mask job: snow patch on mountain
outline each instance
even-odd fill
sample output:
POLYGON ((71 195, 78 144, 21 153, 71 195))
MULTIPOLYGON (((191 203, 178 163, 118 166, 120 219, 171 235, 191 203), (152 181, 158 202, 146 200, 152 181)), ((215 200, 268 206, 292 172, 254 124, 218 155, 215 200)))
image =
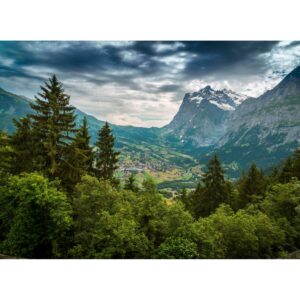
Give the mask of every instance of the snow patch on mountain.
POLYGON ((225 89, 221 90, 226 94, 238 105, 239 105, 245 100, 250 97, 246 96, 248 95, 239 94, 231 90, 225 89))
POLYGON ((200 104, 204 98, 202 96, 198 95, 196 96, 194 96, 190 98, 190 101, 197 103, 195 104, 200 104))
POLYGON ((223 110, 234 110, 236 109, 232 106, 228 104, 224 103, 219 103, 216 101, 212 100, 208 101, 212 104, 216 105, 218 107, 223 110))

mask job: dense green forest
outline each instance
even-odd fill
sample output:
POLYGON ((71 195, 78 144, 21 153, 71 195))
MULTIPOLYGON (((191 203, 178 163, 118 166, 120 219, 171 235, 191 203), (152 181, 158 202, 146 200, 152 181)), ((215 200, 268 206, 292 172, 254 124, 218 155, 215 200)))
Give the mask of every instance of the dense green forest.
POLYGON ((54 76, 42 86, 31 107, 34 113, 15 121, 16 132, 11 135, 0 131, 0 254, 26 258, 285 258, 300 248, 300 149, 270 174, 266 175, 253 164, 237 181, 233 182, 226 176, 220 160, 215 154, 209 161, 203 176, 195 190, 183 190, 171 199, 165 199, 159 192, 151 179, 145 179, 142 185, 137 184, 134 175, 129 176, 124 184, 115 177, 120 153, 114 149, 115 139, 112 130, 106 122, 99 130, 97 143, 92 147, 86 118, 78 129, 76 126, 76 115, 61 82, 54 76))

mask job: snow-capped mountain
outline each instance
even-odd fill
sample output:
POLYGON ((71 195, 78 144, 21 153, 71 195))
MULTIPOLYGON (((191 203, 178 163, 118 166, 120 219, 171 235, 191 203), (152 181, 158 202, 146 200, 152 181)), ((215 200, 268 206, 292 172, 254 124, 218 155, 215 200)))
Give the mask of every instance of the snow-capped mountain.
POLYGON ((226 110, 233 110, 246 99, 247 99, 247 96, 240 94, 237 93, 231 90, 226 89, 220 90, 215 90, 210 87, 209 85, 202 89, 201 89, 197 92, 192 93, 188 93, 190 103, 191 102, 195 102, 198 106, 202 103, 203 99, 205 101, 209 101, 210 103, 215 105, 221 109, 226 110))
POLYGON ((221 90, 215 90, 209 86, 204 87, 197 92, 189 93, 185 94, 183 101, 178 112, 170 124, 165 127, 166 132, 174 134, 179 137, 182 143, 190 143, 195 146, 200 147, 206 147, 214 144, 225 134, 227 126, 227 122, 230 115, 244 100, 248 98, 247 96, 239 94, 233 91, 225 89, 221 90))

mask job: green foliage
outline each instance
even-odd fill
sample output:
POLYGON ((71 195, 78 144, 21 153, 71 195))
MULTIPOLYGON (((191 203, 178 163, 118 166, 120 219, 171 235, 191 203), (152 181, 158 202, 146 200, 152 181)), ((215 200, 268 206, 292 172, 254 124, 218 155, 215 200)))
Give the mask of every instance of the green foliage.
POLYGON ((157 258, 170 259, 191 259, 196 258, 198 257, 197 246, 194 242, 188 239, 180 237, 172 237, 167 239, 159 246, 159 247, 157 251, 157 258))
POLYGON ((97 169, 99 176, 99 178, 111 180, 113 179, 114 171, 117 169, 118 157, 120 153, 116 151, 114 151, 114 147, 115 139, 107 122, 106 122, 104 126, 99 130, 98 136, 98 140, 96 144, 98 148, 97 158, 96 163, 97 169))
POLYGON ((281 183, 285 183, 288 182, 294 178, 300 179, 300 149, 297 149, 292 156, 291 156, 286 159, 284 164, 279 175, 279 180, 281 183))
POLYGON ((74 215, 74 227, 73 225, 75 247, 80 248, 82 257, 89 257, 92 253, 94 254, 95 250, 93 250, 94 246, 93 233, 94 235, 95 225, 98 219, 98 214, 103 210, 109 210, 114 201, 115 193, 107 182, 101 182, 96 178, 85 174, 80 182, 76 185, 72 203, 74 215))
POLYGON ((263 197, 266 189, 266 180, 264 177, 263 173, 259 170, 257 168, 255 164, 256 163, 253 163, 247 173, 248 174, 242 174, 242 175, 238 183, 238 187, 240 202, 240 208, 242 208, 246 206, 246 205, 254 202, 254 203, 263 197))
POLYGON ((103 182, 93 177, 86 175, 82 179, 76 186, 73 202, 74 212, 74 237, 75 245, 69 252, 72 257, 124 258, 141 257, 146 256, 149 245, 149 243, 144 233, 140 231, 136 218, 136 212, 133 206, 129 204, 135 202, 134 194, 130 192, 119 192, 113 189, 108 182, 103 182))
POLYGON ((95 240, 98 250, 95 256, 97 258, 142 258, 147 256, 149 247, 149 242, 144 233, 139 231, 139 226, 134 217, 132 207, 126 202, 123 203, 119 202, 114 209, 113 213, 106 211, 101 212, 98 220, 96 224, 95 240))
POLYGON ((154 180, 150 177, 147 178, 146 177, 142 183, 143 188, 145 192, 150 193, 157 193, 157 190, 154 180))
POLYGON ((228 205, 222 204, 214 214, 210 215, 207 219, 213 230, 214 230, 222 234, 222 243, 225 250, 226 248, 225 257, 228 258, 269 258, 276 257, 278 253, 281 249, 281 245, 284 244, 285 236, 284 231, 280 229, 276 223, 265 214, 256 209, 240 210, 235 214, 228 205))
POLYGON ((16 256, 31 258, 48 258, 60 256, 60 241, 68 231, 72 223, 71 212, 71 207, 65 195, 57 189, 57 183, 52 183, 39 174, 33 173, 17 176, 11 176, 2 191, 0 199, 1 203, 0 223, 1 225, 1 248, 5 253, 16 256))
POLYGON ((13 168, 13 163, 14 163, 13 159, 14 157, 14 153, 13 149, 10 144, 10 141, 9 136, 0 130, 0 172, 4 173, 7 172, 11 172, 13 168))
POLYGON ((36 160, 40 171, 53 178, 62 173, 63 164, 62 164, 68 151, 68 145, 72 140, 72 135, 75 131, 75 122, 74 107, 70 106, 69 102, 70 96, 64 93, 62 83, 60 83, 54 74, 41 88, 41 92, 35 98, 35 103, 30 103, 31 108, 36 112, 30 115, 32 122, 32 128, 35 140, 35 145, 33 154, 36 160))
POLYGON ((288 250, 292 250, 300 247, 300 182, 295 180, 285 184, 277 184, 273 186, 267 194, 265 199, 261 205, 263 210, 270 216, 277 221, 280 225, 286 232, 288 240, 287 243, 288 250))
POLYGON ((18 120, 13 120, 16 128, 16 132, 12 136, 10 142, 11 145, 14 150, 14 160, 13 173, 18 174, 24 172, 30 172, 34 171, 34 159, 33 155, 34 151, 34 142, 32 130, 31 125, 31 120, 27 117, 18 120))
POLYGON ((88 133, 87 122, 86 118, 84 117, 82 125, 78 130, 72 142, 68 147, 68 151, 65 156, 65 160, 61 163, 64 165, 63 174, 60 174, 60 178, 62 178, 63 185, 67 188, 68 191, 73 191, 74 186, 79 182, 82 176, 88 173, 93 173, 93 168, 94 154, 92 149, 90 145, 90 137, 88 133))
POLYGON ((284 217, 288 220, 292 222, 294 219, 299 217, 300 199, 300 182, 295 180, 285 184, 277 184, 273 186, 267 194, 265 199, 262 205, 263 209, 271 216, 276 217, 274 218, 284 217))
POLYGON ((194 193, 195 202, 196 216, 207 216, 213 212, 220 204, 228 202, 231 192, 230 187, 226 182, 224 176, 224 171, 218 158, 215 154, 209 161, 207 166, 207 170, 203 176, 202 183, 203 181, 203 187, 199 185, 196 190, 195 195, 194 193))
POLYGON ((192 224, 191 232, 192 240, 197 244, 198 252, 198 257, 202 259, 225 258, 226 254, 226 245, 225 245, 222 233, 215 228, 213 222, 212 218, 201 218, 192 224))
POLYGON ((136 185, 136 180, 134 175, 132 173, 128 178, 125 184, 124 189, 126 190, 130 190, 134 192, 138 192, 139 190, 139 188, 137 184, 136 185))

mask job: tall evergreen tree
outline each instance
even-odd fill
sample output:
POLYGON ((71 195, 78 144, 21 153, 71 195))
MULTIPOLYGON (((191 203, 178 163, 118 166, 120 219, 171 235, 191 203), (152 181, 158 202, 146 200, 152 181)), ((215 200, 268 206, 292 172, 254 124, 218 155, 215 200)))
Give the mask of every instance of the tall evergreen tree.
POLYGON ((255 163, 252 163, 252 164, 247 174, 243 176, 240 180, 238 184, 238 189, 240 197, 240 200, 242 207, 249 203, 253 200, 253 196, 263 196, 265 191, 266 183, 266 181, 262 172, 257 168, 255 163))
POLYGON ((228 202, 229 195, 228 194, 228 188, 224 176, 224 171, 221 165, 221 163, 217 156, 218 155, 214 155, 208 163, 207 170, 204 175, 202 180, 204 185, 203 189, 201 189, 201 196, 198 203, 196 204, 198 207, 197 211, 199 216, 207 216, 215 210, 220 204, 224 202, 228 202))
POLYGON ((120 152, 114 150, 115 137, 113 135, 109 126, 107 122, 103 126, 99 131, 98 138, 96 145, 98 148, 96 163, 97 172, 99 177, 106 180, 113 180, 114 171, 117 169, 118 157, 120 152))
POLYGON ((92 148, 90 145, 90 137, 88 131, 87 120, 85 116, 81 126, 78 130, 76 134, 72 143, 68 147, 68 153, 66 154, 66 158, 63 162, 64 167, 63 170, 63 174, 61 174, 62 181, 64 185, 68 190, 68 191, 72 191, 76 183, 78 183, 83 175, 89 173, 93 173, 93 169, 94 155, 92 148))
POLYGON ((288 157, 285 162, 281 171, 279 175, 279 181, 282 183, 286 183, 290 181, 293 176, 293 161, 292 157, 288 157))
POLYGON ((11 137, 10 143, 14 150, 14 161, 13 172, 17 174, 23 172, 32 172, 34 169, 34 157, 33 155, 34 151, 33 136, 31 127, 31 123, 30 118, 26 117, 19 120, 13 120, 15 125, 16 129, 15 133, 11 137))
POLYGON ((78 161, 82 161, 81 162, 80 164, 82 169, 83 169, 87 172, 92 173, 94 160, 94 155, 92 147, 90 145, 90 140, 91 138, 88 131, 87 118, 85 117, 84 116, 82 124, 78 131, 76 135, 73 143, 76 149, 78 149, 78 161))
POLYGON ((50 177, 56 177, 67 152, 67 146, 72 141, 72 137, 75 131, 75 121, 74 108, 69 104, 70 96, 65 93, 61 82, 59 82, 57 78, 54 74, 41 88, 41 92, 35 98, 35 103, 30 104, 35 113, 30 115, 32 122, 33 131, 35 138, 35 152, 34 154, 38 162, 39 169, 43 171, 50 177))

